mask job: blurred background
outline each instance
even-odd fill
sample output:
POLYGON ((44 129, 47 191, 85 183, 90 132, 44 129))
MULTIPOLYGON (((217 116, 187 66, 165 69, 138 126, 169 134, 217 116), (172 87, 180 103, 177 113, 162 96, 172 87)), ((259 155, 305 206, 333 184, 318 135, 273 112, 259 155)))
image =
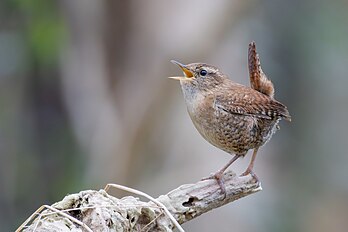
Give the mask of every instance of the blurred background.
MULTIPOLYGON (((146 1, 40 0, 2 0, 0 4, 0 219, 1 231, 12 231, 42 204, 51 204, 62 199, 67 194, 86 189, 101 189, 110 181, 136 188, 156 197, 182 184, 195 182, 224 165, 231 157, 206 142, 195 129, 189 118, 179 84, 166 77, 181 74, 180 69, 168 61, 176 59, 184 63, 205 62, 218 66, 235 81, 248 85, 247 58, 247 46, 250 41, 256 41, 264 72, 275 82, 276 98, 288 106, 293 119, 291 123, 281 122, 281 129, 266 146, 260 149, 255 170, 262 182, 263 191, 208 213, 184 225, 187 231, 315 231, 345 231, 348 226, 348 172, 347 168, 348 108, 347 74, 348 64, 348 2, 343 0, 327 1, 303 0, 284 1, 268 0, 169 1, 151 0, 146 1)), ((243 172, 250 159, 250 153, 246 158, 237 162, 230 168, 239 173, 243 172)))

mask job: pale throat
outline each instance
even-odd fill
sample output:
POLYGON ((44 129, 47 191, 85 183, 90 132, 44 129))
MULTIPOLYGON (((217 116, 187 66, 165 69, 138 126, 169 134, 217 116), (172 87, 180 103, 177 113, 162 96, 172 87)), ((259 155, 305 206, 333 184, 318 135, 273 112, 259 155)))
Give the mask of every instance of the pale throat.
POLYGON ((202 101, 199 100, 204 97, 202 93, 196 86, 183 82, 181 82, 181 86, 184 97, 187 107, 188 110, 190 114, 195 114, 196 110, 197 112, 197 107, 199 107, 198 103, 202 101))

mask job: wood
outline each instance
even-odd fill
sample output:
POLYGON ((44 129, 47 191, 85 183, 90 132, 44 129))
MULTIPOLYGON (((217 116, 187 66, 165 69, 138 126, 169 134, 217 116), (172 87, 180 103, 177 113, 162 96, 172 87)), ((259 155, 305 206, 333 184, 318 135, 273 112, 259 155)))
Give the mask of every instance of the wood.
MULTIPOLYGON (((86 190, 75 194, 71 194, 67 196, 61 201, 54 204, 50 207, 42 207, 20 227, 17 231, 37 231, 131 231, 173 231, 174 227, 173 223, 164 212, 163 209, 151 201, 147 202, 141 201, 138 198, 131 196, 124 197, 120 199, 110 195, 104 190, 86 190), (71 220, 71 216, 80 221, 81 223, 71 220), (57 209, 62 213, 56 213, 57 209)), ((182 185, 168 193, 160 196, 156 199, 163 204, 179 223, 182 224, 195 218, 204 213, 259 191, 262 190, 260 182, 256 183, 251 175, 240 177, 230 171, 224 174, 226 190, 226 198, 222 200, 224 196, 221 193, 220 188, 215 180, 208 180, 200 181, 194 184, 188 184, 182 185)))

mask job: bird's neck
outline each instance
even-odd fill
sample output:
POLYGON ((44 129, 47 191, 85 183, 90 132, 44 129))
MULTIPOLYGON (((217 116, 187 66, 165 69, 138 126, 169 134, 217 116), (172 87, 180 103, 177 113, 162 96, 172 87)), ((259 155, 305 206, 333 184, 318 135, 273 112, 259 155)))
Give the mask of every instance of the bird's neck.
POLYGON ((182 90, 186 103, 188 103, 193 102, 196 98, 197 96, 201 94, 201 92, 196 85, 182 81, 181 82, 181 86, 182 90))

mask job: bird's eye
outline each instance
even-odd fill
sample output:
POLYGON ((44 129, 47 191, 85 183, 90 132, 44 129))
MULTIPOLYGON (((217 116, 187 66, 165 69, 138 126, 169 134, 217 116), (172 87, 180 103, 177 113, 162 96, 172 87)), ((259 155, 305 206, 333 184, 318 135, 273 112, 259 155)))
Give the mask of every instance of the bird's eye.
POLYGON ((207 71, 203 69, 200 71, 200 75, 202 76, 206 76, 207 75, 207 71))

